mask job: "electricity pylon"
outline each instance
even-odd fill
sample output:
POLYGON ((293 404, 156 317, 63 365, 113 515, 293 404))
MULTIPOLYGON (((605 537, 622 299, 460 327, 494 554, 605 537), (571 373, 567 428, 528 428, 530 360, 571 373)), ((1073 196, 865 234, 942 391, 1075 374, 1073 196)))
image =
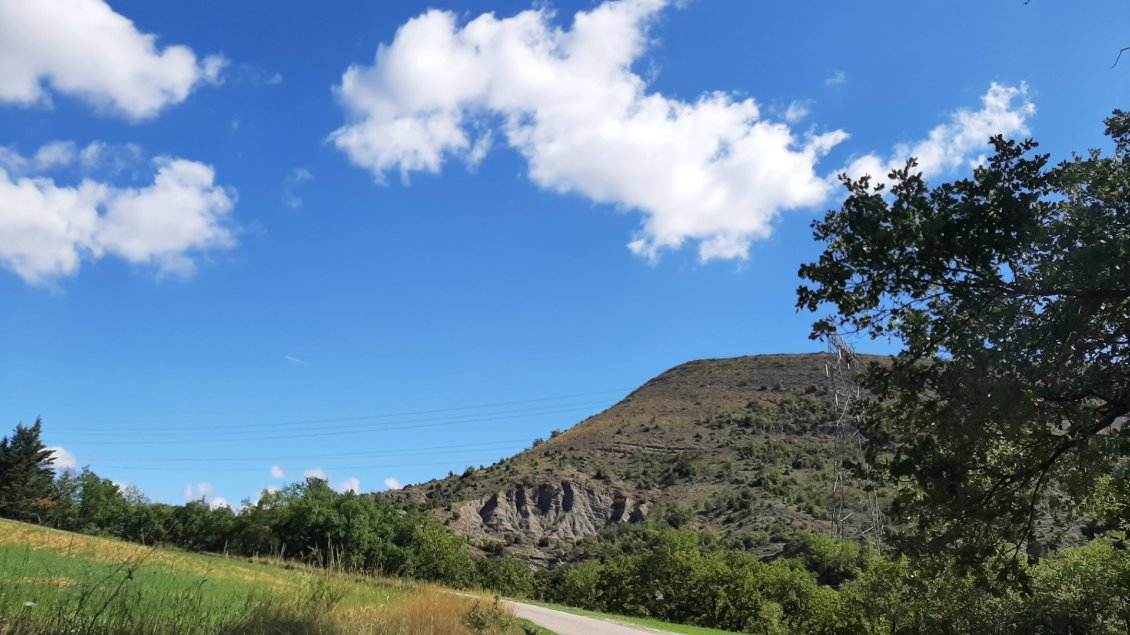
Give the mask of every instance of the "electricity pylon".
POLYGON ((863 451, 863 440, 859 433, 857 424, 858 410, 861 399, 861 390, 856 380, 858 361, 855 351, 836 333, 828 336, 828 348, 834 359, 826 363, 826 374, 829 379, 835 411, 835 462, 830 511, 833 537, 841 540, 858 539, 868 542, 880 553, 882 549, 883 520, 876 489, 868 476, 869 470, 863 451), (859 491, 865 500, 866 516, 861 522, 851 522, 856 513, 848 502, 851 490, 859 491), (860 534, 854 534, 857 527, 860 534), (852 468, 859 467, 858 473, 852 468))

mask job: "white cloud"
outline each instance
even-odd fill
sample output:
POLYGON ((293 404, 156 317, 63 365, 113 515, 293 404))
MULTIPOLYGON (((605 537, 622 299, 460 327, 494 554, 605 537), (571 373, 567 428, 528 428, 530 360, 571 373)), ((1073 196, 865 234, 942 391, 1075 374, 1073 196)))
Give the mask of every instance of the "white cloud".
POLYGON ((789 123, 794 124, 802 120, 810 114, 813 100, 798 100, 790 103, 784 114, 785 120, 789 123))
POLYGON ((45 172, 56 168, 68 165, 74 161, 77 154, 75 146, 72 142, 57 141, 47 143, 39 148, 32 157, 24 157, 10 148, 0 147, 0 168, 14 175, 20 175, 45 172))
POLYGON ((205 57, 200 66, 201 80, 212 85, 218 85, 223 83, 222 73, 229 63, 225 58, 219 55, 213 55, 205 57))
POLYGON ((824 82, 826 87, 831 87, 843 85, 847 83, 847 77, 845 71, 839 70, 826 77, 824 82))
POLYGON ((45 448, 53 453, 53 459, 52 468, 58 470, 66 470, 77 469, 78 465, 76 455, 60 446, 52 446, 45 448))
POLYGON ((245 63, 241 63, 233 67, 224 69, 223 78, 225 82, 230 82, 234 84, 242 84, 257 87, 277 86, 283 84, 283 76, 277 72, 271 72, 262 67, 245 63))
POLYGON ((196 501, 203 500, 206 502, 215 498, 216 495, 213 486, 207 482, 201 482, 194 486, 190 483, 186 483, 183 492, 184 501, 196 501))
POLYGON ((128 170, 134 170, 144 163, 142 148, 135 144, 109 144, 99 141, 95 141, 90 143, 78 153, 79 165, 84 173, 97 173, 112 176, 116 176, 128 170))
POLYGON ((854 178, 869 174, 880 182, 885 181, 887 175, 892 169, 904 167, 909 157, 918 158, 918 169, 927 177, 943 175, 965 165, 971 167, 980 163, 989 147, 988 139, 995 134, 1009 136, 1028 135, 1027 119, 1036 113, 1035 105, 1028 99, 1027 85, 1009 86, 993 83, 981 98, 982 106, 978 111, 960 110, 951 115, 951 120, 932 129, 926 138, 911 144, 897 145, 889 158, 883 158, 875 154, 860 156, 851 161, 843 171, 854 178))
POLYGON ((313 478, 328 481, 329 479, 326 473, 322 468, 318 467, 313 467, 315 468, 308 469, 303 472, 304 477, 308 479, 313 478))
POLYGON ((53 142, 44 145, 38 150, 33 160, 34 164, 40 169, 49 169, 53 167, 70 164, 74 159, 76 154, 75 145, 71 142, 53 142))
MULTIPOLYGON (((56 144, 51 144, 26 160, 6 148, 0 155, 0 266, 8 267, 30 284, 48 284, 60 277, 77 274, 82 260, 95 261, 110 254, 134 264, 154 265, 161 274, 188 276, 195 271, 194 255, 235 246, 235 240, 228 216, 234 204, 234 192, 214 184, 214 169, 200 162, 160 156, 152 162, 155 173, 151 184, 144 187, 120 187, 85 177, 78 185, 61 185, 54 179, 34 172, 48 164, 55 165, 65 155, 74 160, 75 152, 67 153, 56 144), (11 168, 16 162, 22 166, 18 171, 11 168)), ((97 162, 101 149, 92 144, 80 153, 80 162, 97 162)))
POLYGON ((224 222, 234 203, 230 193, 214 185, 214 171, 210 166, 192 161, 163 157, 155 161, 157 173, 151 186, 139 189, 119 189, 113 191, 106 204, 107 213, 102 217, 95 239, 98 247, 136 264, 156 264, 163 272, 190 275, 195 271, 194 262, 185 252, 234 247, 234 237, 224 222))
POLYGON ((190 48, 180 45, 157 47, 155 35, 140 32, 128 18, 117 13, 102 0, 0 0, 0 101, 24 105, 49 104, 51 91, 83 99, 100 109, 138 120, 154 117, 165 107, 183 101, 195 87, 203 83, 218 83, 226 61, 220 56, 209 56, 200 61, 190 48))
POLYGON ((302 199, 297 193, 297 188, 303 184, 313 180, 315 175, 306 168, 300 167, 294 169, 284 177, 283 184, 283 200, 285 205, 291 209, 298 209, 302 204, 302 199))
POLYGON ((530 178, 542 187, 559 192, 575 192, 595 201, 642 213, 641 230, 628 247, 652 260, 663 250, 697 240, 700 259, 746 258, 751 240, 768 235, 778 212, 824 202, 833 186, 813 170, 818 158, 847 135, 839 131, 808 137, 795 135, 785 123, 764 120, 755 101, 716 92, 689 103, 648 91, 647 81, 630 69, 650 44, 647 29, 667 0, 626 0, 606 3, 576 15, 570 30, 554 27, 550 10, 531 10, 503 20, 485 13, 460 28, 454 13, 431 10, 402 26, 391 43, 378 48, 373 65, 349 67, 335 91, 350 117, 329 139, 353 161, 383 182, 387 173, 438 172, 448 158, 458 158, 473 166, 484 158, 492 142, 490 122, 500 121, 505 142, 528 160, 530 178))
POLYGON ((349 492, 360 493, 360 480, 356 477, 349 477, 340 483, 335 487, 336 491, 343 493, 349 492))
POLYGON ((281 467, 277 465, 272 465, 270 469, 270 474, 273 478, 278 479, 282 479, 285 477, 285 473, 281 467))
POLYGON ((395 478, 389 477, 384 480, 384 484, 387 489, 392 490, 397 490, 402 488, 402 483, 395 478))
POLYGON ((194 486, 190 483, 186 483, 183 492, 183 497, 186 502, 199 501, 203 501, 212 509, 217 509, 221 507, 226 507, 230 509, 234 509, 233 505, 225 498, 218 495, 212 485, 207 482, 201 482, 194 486))

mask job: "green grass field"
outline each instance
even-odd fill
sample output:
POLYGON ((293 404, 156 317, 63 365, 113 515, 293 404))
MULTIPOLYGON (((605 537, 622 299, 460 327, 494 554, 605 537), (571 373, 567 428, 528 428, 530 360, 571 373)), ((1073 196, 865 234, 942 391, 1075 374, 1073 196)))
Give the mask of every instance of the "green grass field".
POLYGON ((574 614, 627 623, 643 626, 659 631, 688 635, 739 635, 732 632, 702 627, 677 624, 646 618, 608 614, 556 604, 532 600, 519 600, 523 602, 574 614))
POLYGON ((493 606, 491 600, 454 595, 441 588, 323 570, 279 562, 259 562, 158 549, 0 520, 0 635, 83 633, 118 634, 193 634, 342 633, 400 634, 523 633, 522 627, 493 606))

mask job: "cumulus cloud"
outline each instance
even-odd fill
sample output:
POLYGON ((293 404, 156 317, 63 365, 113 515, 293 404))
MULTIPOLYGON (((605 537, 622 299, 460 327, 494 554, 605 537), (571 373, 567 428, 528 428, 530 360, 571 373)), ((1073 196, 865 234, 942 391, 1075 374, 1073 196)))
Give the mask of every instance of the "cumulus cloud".
POLYGON ((156 35, 140 32, 129 19, 117 13, 103 0, 0 0, 0 101, 23 105, 47 105, 53 92, 83 99, 100 110, 117 114, 133 120, 152 118, 164 108, 183 101, 195 87, 205 83, 218 83, 227 60, 215 54, 199 60, 191 49, 182 45, 158 47, 156 35))
POLYGON ((661 252, 695 240, 701 260, 747 257, 751 240, 767 235, 778 212, 821 203, 833 186, 814 171, 816 160, 848 136, 839 130, 817 135, 795 135, 786 123, 763 118, 757 102, 720 92, 706 94, 691 103, 649 91, 647 81, 631 69, 649 45, 648 28, 668 0, 622 0, 576 14, 570 29, 554 27, 549 9, 529 10, 503 20, 486 13, 459 27, 455 13, 431 10, 401 26, 392 42, 378 48, 373 65, 349 67, 335 90, 350 119, 329 138, 351 161, 383 181, 388 173, 437 172, 450 157, 476 165, 495 143, 491 124, 498 122, 503 140, 527 159, 530 178, 541 187, 558 192, 571 192, 644 215, 639 232, 628 245, 633 252, 654 260, 661 252))
POLYGON ((277 465, 272 465, 270 469, 270 474, 273 478, 278 479, 282 479, 285 477, 285 473, 281 467, 277 465))
POLYGON ((402 483, 395 478, 389 477, 384 480, 384 484, 387 489, 392 490, 397 490, 402 488, 402 483))
POLYGON ((76 274, 83 260, 94 261, 110 255, 137 265, 152 265, 163 275, 189 276, 196 270, 194 255, 234 247, 235 239, 229 217, 235 198, 233 191, 215 184, 213 167, 181 158, 159 157, 152 161, 153 175, 151 184, 143 187, 123 187, 85 177, 76 185, 61 184, 55 179, 39 172, 49 166, 58 166, 62 156, 76 157, 56 144, 48 144, 28 160, 5 148, 0 160, 0 263, 31 284, 48 284, 58 278, 76 274))
POLYGON ((897 145, 889 157, 869 154, 854 158, 843 171, 855 179, 867 173, 882 182, 892 169, 904 167, 910 157, 918 158, 918 169, 927 177, 946 174, 964 165, 971 167, 982 162, 989 147, 988 140, 992 135, 1019 136, 1028 134, 1027 120, 1036 113, 1036 106, 1028 99, 1027 85, 1011 86, 994 83, 981 98, 982 107, 975 111, 961 109, 952 114, 949 122, 941 124, 930 131, 926 138, 913 143, 897 145))
POLYGON ((824 82, 826 87, 833 87, 842 85, 847 82, 847 77, 845 71, 839 70, 826 77, 824 82))
POLYGON ((52 446, 45 448, 53 453, 53 459, 52 468, 58 470, 66 470, 77 469, 78 465, 76 455, 60 446, 52 446))
POLYGON ((327 481, 329 480, 328 476, 322 468, 318 467, 314 467, 306 470, 303 473, 304 477, 308 479, 310 478, 314 478, 327 481))
POLYGON ((1023 83, 1015 86, 1000 84, 993 82, 980 98, 981 108, 974 110, 964 108, 954 111, 945 122, 934 127, 921 140, 898 144, 887 154, 869 153, 852 157, 846 165, 828 179, 833 180, 838 174, 845 173, 854 179, 869 174, 876 183, 888 183, 887 175, 894 169, 902 168, 911 157, 917 158, 917 169, 927 178, 948 176, 960 168, 972 168, 983 163, 990 148, 989 138, 998 134, 1008 137, 1029 135, 1028 121, 1036 112, 1036 107, 1029 97, 1027 84, 1023 83))
POLYGON ((356 477, 349 477, 337 485, 334 489, 339 492, 344 493, 349 492, 360 493, 360 480, 356 477))
POLYGON ((75 143, 67 141, 56 141, 44 144, 30 157, 23 156, 10 148, 0 147, 0 168, 11 174, 18 175, 40 173, 73 163, 77 154, 75 143))

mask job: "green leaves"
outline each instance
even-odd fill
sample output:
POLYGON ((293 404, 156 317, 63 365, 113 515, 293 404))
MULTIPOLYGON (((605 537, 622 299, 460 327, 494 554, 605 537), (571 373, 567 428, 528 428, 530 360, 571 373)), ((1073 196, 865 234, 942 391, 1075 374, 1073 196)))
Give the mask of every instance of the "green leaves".
POLYGON ((1130 116, 1117 110, 1106 124, 1116 149, 1110 158, 1096 151, 1049 168, 1046 155, 1033 155, 1036 143, 993 138, 994 154, 968 178, 929 189, 910 164, 890 174, 890 191, 866 179, 843 179, 849 194, 842 206, 813 223, 814 237, 827 245, 817 262, 803 265, 798 273, 809 282, 798 289, 798 308, 816 312, 832 307, 835 313, 814 322, 813 338, 834 331, 895 339, 903 348, 890 364, 869 368, 864 384, 873 397, 860 422, 870 456, 900 490, 893 513, 914 531, 904 546, 956 553, 975 563, 997 553, 1017 559, 1032 541, 1054 538, 1036 531, 1053 512, 1076 508, 1096 481, 1126 461, 1127 442, 1121 426, 1130 410, 1130 244, 1130 116))

